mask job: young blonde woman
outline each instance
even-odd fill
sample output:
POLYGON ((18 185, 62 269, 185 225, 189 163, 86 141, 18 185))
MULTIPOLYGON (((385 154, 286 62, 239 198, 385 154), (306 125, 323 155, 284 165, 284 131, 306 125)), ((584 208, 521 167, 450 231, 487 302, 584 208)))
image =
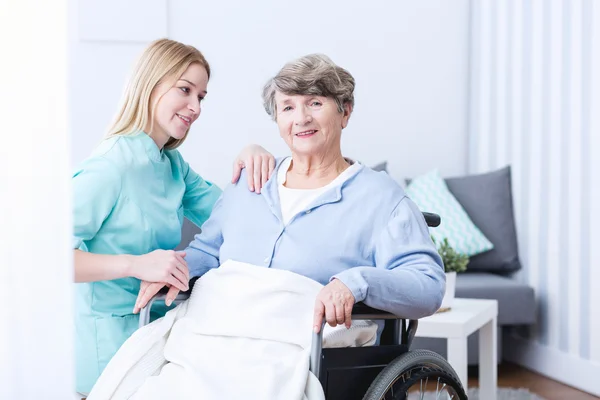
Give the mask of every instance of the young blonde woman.
MULTIPOLYGON (((217 186, 205 180, 190 168, 177 149, 185 140, 191 126, 199 116, 210 76, 210 67, 201 53, 196 48, 163 38, 153 43, 142 54, 126 89, 122 105, 106 138, 75 172, 72 183, 74 192, 74 235, 73 240, 76 289, 76 390, 82 394, 88 393, 109 361, 123 343, 137 329, 139 316, 133 313, 141 282, 160 282, 185 291, 188 287, 189 271, 182 252, 172 251, 181 241, 181 229, 184 216, 200 227, 207 220, 221 191, 217 186)), ((253 179, 248 188, 258 192, 275 167, 274 158, 259 146, 250 146, 244 149, 234 164, 233 181, 238 179, 241 168, 246 166, 253 179)), ((168 310, 166 305, 154 314, 154 318, 162 316, 168 310)))

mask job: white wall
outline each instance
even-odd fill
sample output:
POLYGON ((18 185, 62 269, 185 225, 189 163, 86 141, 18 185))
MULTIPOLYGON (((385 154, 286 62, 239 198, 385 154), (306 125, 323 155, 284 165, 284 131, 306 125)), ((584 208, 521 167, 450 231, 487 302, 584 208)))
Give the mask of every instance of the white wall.
POLYGON ((0 46, 3 56, 0 66, 0 116, 3 144, 0 148, 0 302, 3 306, 0 325, 0 399, 70 399, 74 392, 72 300, 72 251, 70 247, 71 227, 69 163, 69 143, 67 129, 67 1, 21 0, 9 3, 0 2, 0 46))
POLYGON ((84 159, 102 137, 116 109, 124 83, 136 57, 150 40, 165 36, 197 46, 210 62, 214 73, 209 86, 209 93, 201 116, 181 150, 188 161, 202 176, 224 186, 229 180, 232 160, 242 147, 251 142, 259 143, 277 155, 287 154, 287 149, 262 107, 260 96, 262 85, 287 61, 311 52, 323 52, 352 73, 357 81, 355 112, 344 134, 343 147, 345 155, 362 160, 369 165, 388 159, 392 175, 400 180, 438 166, 446 176, 465 173, 467 162, 468 38, 469 0, 416 2, 407 0, 366 4, 360 0, 330 1, 308 0, 298 3, 267 0, 256 3, 239 0, 207 1, 177 0, 106 0, 102 2, 79 0, 72 5, 79 30, 72 38, 72 71, 70 77, 70 105, 72 109, 72 158, 74 165, 84 159))
POLYGON ((512 164, 515 207, 523 272, 519 277, 535 288, 539 309, 538 324, 529 337, 508 337, 506 348, 511 359, 558 380, 600 396, 597 378, 600 373, 600 253, 598 245, 600 238, 600 3, 589 0, 535 0, 485 1, 473 2, 471 67, 472 75, 470 114, 470 172, 486 171, 508 164, 512 164))

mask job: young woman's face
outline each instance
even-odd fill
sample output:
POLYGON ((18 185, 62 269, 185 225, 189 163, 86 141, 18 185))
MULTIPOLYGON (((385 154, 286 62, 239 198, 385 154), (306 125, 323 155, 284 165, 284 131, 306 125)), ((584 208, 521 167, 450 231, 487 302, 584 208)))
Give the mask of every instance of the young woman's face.
POLYGON ((149 134, 155 140, 161 149, 170 138, 179 139, 183 139, 191 126, 199 116, 201 111, 201 103, 207 93, 208 75, 206 69, 201 65, 197 63, 192 63, 170 89, 165 86, 171 83, 164 83, 158 86, 155 91, 157 93, 165 93, 159 100, 155 108, 155 112, 153 116, 153 126, 152 130, 149 134))

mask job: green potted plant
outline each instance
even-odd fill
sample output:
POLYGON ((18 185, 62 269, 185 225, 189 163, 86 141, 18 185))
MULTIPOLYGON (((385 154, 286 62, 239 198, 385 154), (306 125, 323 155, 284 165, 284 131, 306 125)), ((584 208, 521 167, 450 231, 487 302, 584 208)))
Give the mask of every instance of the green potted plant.
POLYGON ((435 239, 431 237, 442 259, 444 265, 446 276, 446 291, 439 312, 448 311, 451 307, 455 297, 456 279, 457 272, 462 272, 466 270, 469 259, 468 255, 457 253, 449 243, 447 238, 443 239, 440 244, 436 243, 435 239))

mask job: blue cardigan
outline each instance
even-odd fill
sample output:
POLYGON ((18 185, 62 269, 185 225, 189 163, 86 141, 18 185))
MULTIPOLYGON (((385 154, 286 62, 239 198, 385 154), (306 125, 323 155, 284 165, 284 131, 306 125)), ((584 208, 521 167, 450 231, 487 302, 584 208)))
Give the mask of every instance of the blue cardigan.
POLYGON ((275 170, 259 195, 248 190, 245 169, 237 184, 228 186, 215 205, 210 218, 202 225, 202 230, 186 249, 186 259, 192 276, 200 276, 229 259, 268 267, 288 270, 311 278, 325 285, 333 278, 341 280, 352 292, 356 301, 406 318, 415 319, 430 315, 438 310, 445 291, 445 276, 442 261, 430 237, 426 223, 420 211, 406 195, 401 187, 384 172, 376 172, 360 164, 359 169, 341 186, 326 192, 302 212, 298 214, 285 226, 282 221, 275 170))

